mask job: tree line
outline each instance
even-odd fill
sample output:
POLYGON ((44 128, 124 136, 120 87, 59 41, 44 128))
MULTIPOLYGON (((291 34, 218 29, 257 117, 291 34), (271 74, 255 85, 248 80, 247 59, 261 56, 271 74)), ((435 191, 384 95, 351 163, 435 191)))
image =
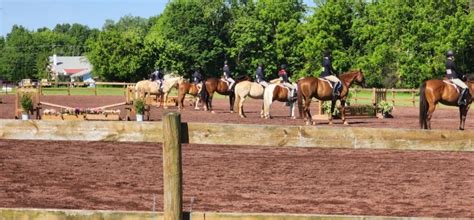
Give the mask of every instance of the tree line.
POLYGON ((322 53, 328 49, 332 51, 334 68, 339 72, 362 68, 369 86, 415 88, 424 80, 443 77, 446 50, 455 50, 457 66, 468 74, 474 72, 474 12, 469 9, 469 0, 436 0, 416 1, 394 0, 315 0, 316 7, 310 8, 300 0, 170 0, 161 14, 148 18, 124 16, 117 21, 107 20, 101 29, 93 29, 81 24, 58 24, 54 29, 42 28, 32 31, 20 26, 14 26, 6 37, 0 37, 0 79, 15 81, 25 78, 47 78, 48 55, 73 56, 85 55, 94 67, 93 75, 103 80, 133 82, 146 78, 156 66, 189 77, 197 68, 207 77, 221 75, 223 63, 226 59, 235 75, 253 75, 258 64, 264 65, 266 75, 270 78, 276 77, 278 66, 286 64, 294 80, 304 76, 318 76, 321 71, 322 53))

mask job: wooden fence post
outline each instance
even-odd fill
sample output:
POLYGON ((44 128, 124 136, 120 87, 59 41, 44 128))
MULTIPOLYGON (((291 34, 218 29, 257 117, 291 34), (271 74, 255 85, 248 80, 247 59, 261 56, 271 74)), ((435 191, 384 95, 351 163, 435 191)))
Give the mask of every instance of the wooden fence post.
POLYGON ((167 112, 163 117, 163 165, 164 207, 164 219, 169 220, 181 220, 183 215, 182 214, 182 173, 181 150, 181 122, 180 113, 172 112, 167 112))

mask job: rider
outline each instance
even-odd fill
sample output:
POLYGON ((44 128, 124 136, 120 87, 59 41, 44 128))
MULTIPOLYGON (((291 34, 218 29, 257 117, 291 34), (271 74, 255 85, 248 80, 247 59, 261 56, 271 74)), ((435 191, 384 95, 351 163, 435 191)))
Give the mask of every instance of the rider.
POLYGON ((263 66, 264 65, 260 63, 257 68, 256 73, 256 82, 261 85, 265 88, 269 85, 265 78, 263 66))
POLYGON ((224 60, 223 75, 225 80, 230 83, 229 87, 229 91, 232 91, 233 89, 233 85, 235 84, 235 80, 231 78, 231 74, 230 69, 227 63, 227 59, 225 62, 224 60))
POLYGON ((320 76, 322 78, 328 80, 334 84, 333 91, 333 97, 337 98, 340 94, 340 90, 342 86, 340 79, 338 78, 338 74, 334 69, 332 66, 332 60, 331 51, 327 49, 324 53, 324 56, 322 65, 323 67, 323 71, 320 76))
POLYGON ((196 85, 198 89, 198 93, 200 93, 202 88, 202 82, 203 78, 201 73, 199 72, 199 68, 196 68, 194 73, 193 74, 193 80, 196 85))
POLYGON ((290 93, 288 97, 288 101, 294 101, 296 97, 295 96, 296 93, 295 92, 296 87, 290 83, 289 79, 289 75, 286 69, 286 65, 284 64, 282 64, 280 69, 278 73, 278 74, 280 77, 284 86, 290 89, 290 93))
POLYGON ((462 89, 461 93, 458 99, 458 105, 466 105, 467 103, 467 97, 469 94, 468 86, 460 79, 464 79, 464 74, 456 68, 456 66, 454 62, 454 52, 450 50, 446 53, 447 58, 446 65, 446 77, 453 83, 458 86, 462 88, 462 89))
POLYGON ((163 84, 163 74, 159 67, 155 67, 155 71, 152 73, 151 74, 151 81, 154 81, 158 83, 159 85, 160 90, 162 90, 163 84))

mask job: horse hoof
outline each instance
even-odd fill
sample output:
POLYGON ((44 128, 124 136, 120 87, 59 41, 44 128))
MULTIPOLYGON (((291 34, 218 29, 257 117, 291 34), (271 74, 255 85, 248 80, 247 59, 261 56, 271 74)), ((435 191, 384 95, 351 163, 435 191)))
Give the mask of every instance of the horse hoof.
POLYGON ((310 125, 312 123, 308 121, 305 122, 306 125, 310 125))
POLYGON ((164 109, 168 109, 168 106, 163 106, 164 109))
POLYGON ((239 116, 242 118, 246 118, 246 116, 242 115, 239 116))
POLYGON ((345 125, 349 125, 350 124, 346 121, 345 120, 343 124, 345 125))
POLYGON ((294 116, 292 116, 291 119, 295 120, 297 118, 294 116))
POLYGON ((332 121, 327 124, 332 125, 333 125, 333 122, 332 121))
POLYGON ((199 107, 195 107, 194 110, 200 110, 200 108, 199 107))
POLYGON ((211 110, 211 113, 213 114, 217 113, 213 110, 211 110))
POLYGON ((314 121, 313 120, 312 125, 316 125, 316 121, 314 121))
POLYGON ((234 113, 233 109, 232 111, 231 109, 230 113, 234 113))

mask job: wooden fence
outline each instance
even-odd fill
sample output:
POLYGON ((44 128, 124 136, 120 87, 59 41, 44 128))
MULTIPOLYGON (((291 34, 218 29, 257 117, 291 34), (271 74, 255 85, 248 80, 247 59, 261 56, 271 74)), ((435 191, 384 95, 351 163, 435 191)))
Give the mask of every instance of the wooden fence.
MULTIPOLYGON (((101 88, 97 86, 119 86, 123 87, 124 94, 125 96, 127 86, 134 85, 136 84, 134 83, 114 82, 97 82, 93 83, 95 86, 89 88, 94 94, 96 97, 98 94, 98 90, 105 90, 108 88, 101 88)), ((88 85, 87 84, 75 82, 52 82, 50 87, 66 86, 67 93, 70 97, 71 93, 71 89, 72 90, 76 87, 82 87, 86 85, 88 85)), ((40 94, 43 95, 43 88, 47 88, 40 84, 38 87, 40 94)))
MULTIPOLYGON (((41 140, 101 141, 152 142, 163 143, 164 220, 179 220, 183 219, 182 204, 182 184, 181 143, 224 145, 244 145, 286 147, 307 147, 330 148, 419 150, 464 151, 474 152, 474 132, 468 131, 436 130, 393 129, 387 128, 333 128, 309 126, 250 125, 206 123, 181 123, 180 113, 166 112, 162 122, 88 121, 51 121, 31 120, 27 121, 15 120, 0 120, 0 139, 41 140), (259 140, 250 142, 246 139, 233 134, 237 133, 259 133, 259 140)), ((270 219, 293 219, 287 217, 270 219)))

